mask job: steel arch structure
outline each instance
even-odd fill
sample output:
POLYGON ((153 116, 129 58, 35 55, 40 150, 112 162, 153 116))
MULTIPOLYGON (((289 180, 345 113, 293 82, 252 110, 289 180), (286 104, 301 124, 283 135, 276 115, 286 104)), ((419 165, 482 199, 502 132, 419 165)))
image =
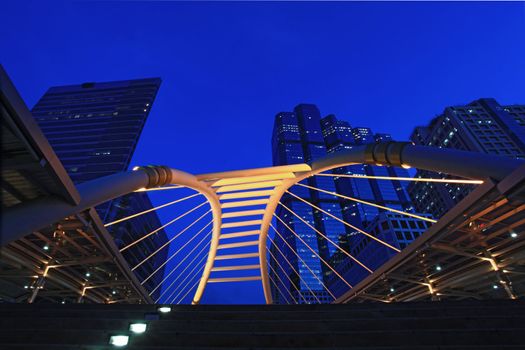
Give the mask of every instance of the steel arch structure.
POLYGON ((200 303, 207 283, 261 280, 266 302, 272 303, 267 266, 266 249, 269 228, 275 211, 284 193, 291 187, 305 179, 328 170, 355 164, 363 164, 410 167, 439 172, 471 179, 489 179, 498 182, 522 165, 523 161, 484 154, 420 146, 399 142, 388 142, 356 147, 351 150, 330 155, 309 164, 302 164, 197 175, 193 175, 163 166, 138 167, 133 171, 117 174, 78 185, 81 200, 75 205, 57 197, 48 197, 10 208, 4 212, 2 221, 3 245, 22 237, 35 230, 114 198, 142 189, 148 189, 171 185, 183 186, 194 190, 205 196, 213 215, 213 224, 211 242, 207 259, 193 299, 194 304, 200 303), (217 255, 218 251, 245 246, 257 246, 257 252, 248 255, 259 257, 259 265, 232 266, 218 270, 214 266, 217 260, 238 260, 243 254, 217 255), (213 271, 234 271, 247 269, 258 270, 258 276, 215 279, 209 277, 213 271), (222 239, 255 236, 255 241, 243 243, 232 243, 220 244, 222 239), (259 227, 255 230, 225 233, 229 228, 259 227), (261 216, 260 220, 245 220, 241 218, 256 215, 261 216), (258 210, 243 210, 254 205, 264 206, 258 210), (235 219, 241 220, 225 223, 223 219, 235 219))

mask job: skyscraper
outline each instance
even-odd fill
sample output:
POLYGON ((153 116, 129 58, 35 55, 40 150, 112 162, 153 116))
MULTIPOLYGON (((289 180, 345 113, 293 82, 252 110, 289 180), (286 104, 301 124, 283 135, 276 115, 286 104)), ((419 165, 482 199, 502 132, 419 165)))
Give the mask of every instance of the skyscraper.
MULTIPOLYGON (((347 251, 369 245, 362 235, 338 221, 321 213, 305 203, 290 195, 284 195, 281 201, 284 205, 277 208, 276 215, 281 219, 276 222, 277 233, 270 249, 272 253, 270 263, 273 269, 270 273, 283 275, 272 280, 288 281, 287 288, 298 302, 331 302, 332 298, 323 286, 331 290, 336 283, 333 278, 334 273, 308 249, 302 240, 317 252, 321 258, 329 262, 338 271, 342 265, 349 263, 346 256, 340 254, 335 246, 319 235, 291 213, 286 207, 292 210, 313 226, 347 251), (295 231, 302 239, 298 239, 291 231, 295 231), (292 262, 293 268, 284 260, 292 262)), ((351 148, 357 145, 392 140, 389 134, 374 134, 369 127, 351 127, 349 123, 338 119, 332 114, 322 119, 316 105, 302 104, 295 107, 294 112, 283 112, 276 114, 272 142, 273 159, 274 165, 284 165, 298 163, 308 163, 327 154, 351 148)), ((396 180, 381 180, 326 176, 314 176, 303 181, 309 186, 344 195, 363 199, 400 210, 413 211, 413 206, 406 191, 406 185, 396 180)), ((352 225, 363 228, 373 224, 382 211, 374 207, 364 206, 304 187, 293 186, 291 192, 352 225)), ((405 169, 364 165, 353 165, 332 170, 331 174, 349 174, 396 177, 409 175, 405 169)), ((416 237, 407 235, 400 240, 392 234, 385 238, 399 247, 416 237)), ((273 298, 278 302, 285 302, 277 288, 273 285, 273 298)), ((354 280, 363 277, 358 273, 345 277, 354 280)), ((385 256, 384 260, 376 259, 377 266, 385 262, 391 254, 385 256)), ((367 253, 356 252, 356 256, 367 253)))
POLYGON ((159 78, 99 83, 88 83, 50 88, 32 109, 32 113, 74 182, 79 183, 118 172, 127 170, 130 161, 161 82, 159 78))
MULTIPOLYGON (((160 78, 143 79, 53 87, 49 89, 33 108, 32 113, 70 176, 76 184, 119 172, 128 170, 130 162, 161 82, 160 78)), ((148 195, 144 193, 135 193, 101 205, 96 208, 103 221, 107 222, 120 217, 152 208, 148 195)), ((160 222, 155 211, 124 223, 108 227, 109 232, 114 235, 118 246, 126 245, 151 230, 160 227, 160 222)), ((152 252, 161 244, 167 241, 166 233, 161 229, 153 238, 127 250, 124 254, 130 265, 134 266, 152 252)), ((164 251, 134 271, 142 282, 164 259, 168 251, 164 251)), ((144 287, 151 288, 155 285, 155 279, 151 279, 144 287)), ((162 278, 162 272, 158 272, 157 278, 162 278)))
MULTIPOLYGON (((502 106, 493 98, 482 98, 463 106, 455 106, 447 107, 442 114, 432 119, 429 125, 416 127, 411 135, 411 139, 415 144, 445 148, 452 148, 476 152, 480 152, 524 159, 525 155, 525 105, 516 105, 502 106)), ((415 182, 409 185, 409 193, 418 211, 430 213, 438 219, 472 191, 473 186, 433 183, 415 182)), ((427 171, 418 170, 416 176, 425 177, 450 177, 445 174, 438 174, 427 171)))

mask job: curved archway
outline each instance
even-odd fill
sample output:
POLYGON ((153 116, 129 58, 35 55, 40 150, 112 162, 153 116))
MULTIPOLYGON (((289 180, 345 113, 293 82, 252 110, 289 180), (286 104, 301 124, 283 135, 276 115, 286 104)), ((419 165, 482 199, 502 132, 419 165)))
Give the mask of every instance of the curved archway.
POLYGON ((212 208, 213 216, 212 238, 207 260, 193 300, 194 304, 199 303, 209 280, 217 254, 221 234, 223 213, 221 203, 220 188, 229 187, 233 191, 232 187, 246 191, 263 188, 271 188, 265 191, 252 191, 253 196, 266 196, 264 200, 250 201, 265 205, 264 210, 256 211, 262 213, 262 221, 255 220, 260 226, 257 241, 260 273, 266 302, 272 303, 267 266, 266 249, 269 227, 278 204, 283 195, 288 189, 306 178, 332 169, 355 164, 365 164, 410 167, 449 174, 471 179, 492 178, 496 183, 525 162, 519 160, 484 154, 420 146, 399 142, 389 142, 357 147, 350 150, 329 155, 310 164, 303 164, 200 175, 195 176, 178 170, 160 166, 139 167, 130 172, 120 173, 81 184, 78 188, 81 198, 79 205, 72 205, 59 198, 51 196, 10 208, 3 213, 2 228, 3 238, 1 245, 6 244, 46 225, 51 224, 66 217, 95 206, 101 203, 143 188, 150 188, 168 185, 178 185, 190 188, 203 194, 212 208), (33 220, 25 220, 29 216, 33 220))
POLYGON ((479 153, 468 152, 451 149, 444 149, 432 147, 416 146, 408 142, 386 142, 357 147, 351 150, 339 152, 314 161, 310 164, 311 170, 307 171, 296 172, 294 178, 288 179, 279 186, 271 197, 266 209, 261 226, 261 232, 259 242, 259 249, 262 281, 266 303, 272 303, 272 296, 270 290, 270 282, 268 276, 266 254, 265 250, 269 228, 275 211, 282 196, 293 186, 305 179, 328 170, 355 164, 365 164, 383 166, 397 166, 407 168, 415 168, 448 174, 476 180, 480 179, 491 178, 497 181, 502 179, 525 162, 519 160, 479 153))

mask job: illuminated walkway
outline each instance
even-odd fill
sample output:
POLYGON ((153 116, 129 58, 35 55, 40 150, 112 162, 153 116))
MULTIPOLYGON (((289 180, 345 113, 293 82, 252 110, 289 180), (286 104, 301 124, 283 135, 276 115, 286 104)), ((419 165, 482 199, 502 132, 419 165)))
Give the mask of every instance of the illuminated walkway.
MULTIPOLYGON (((298 302, 275 270, 287 267, 268 265, 270 231, 280 238, 284 234, 275 230, 275 219, 287 228, 286 234, 294 234, 350 291, 338 299, 325 287, 336 303, 345 302, 353 298, 382 301, 432 299, 448 296, 483 298, 498 288, 509 298, 518 297, 513 285, 524 278, 518 272, 510 279, 509 273, 523 255, 523 235, 510 235, 510 228, 519 229, 524 222, 521 217, 525 205, 519 200, 525 175, 523 162, 495 156, 444 149, 415 146, 408 143, 390 142, 359 147, 323 158, 312 163, 215 173, 196 176, 173 169, 159 166, 136 167, 134 171, 110 176, 79 185, 80 200, 76 206, 56 197, 50 197, 16 206, 5 212, 3 224, 4 242, 8 243, 40 228, 109 200, 134 191, 169 191, 174 193, 184 188, 194 190, 193 194, 181 197, 152 209, 157 210, 170 206, 182 205, 191 200, 202 198, 201 202, 158 228, 119 249, 117 255, 136 245, 142 244, 158 231, 200 210, 207 210, 137 265, 128 267, 133 271, 190 229, 201 228, 149 276, 138 281, 142 286, 190 244, 195 246, 175 268, 166 271, 166 275, 150 294, 163 287, 160 297, 148 302, 179 303, 193 291, 193 303, 198 304, 208 283, 232 283, 261 280, 267 304, 272 302, 271 283, 290 304, 298 302), (351 164, 370 164, 419 168, 460 177, 465 180, 442 178, 429 179, 395 178, 405 181, 445 182, 480 186, 474 192, 438 222, 429 217, 403 211, 331 192, 306 184, 308 177, 364 177, 351 174, 332 174, 330 170, 351 164), (434 225, 403 252, 361 228, 353 226, 294 193, 291 189, 301 187, 354 202, 359 205, 371 206, 400 215, 417 218, 434 225), (338 221, 377 243, 399 254, 378 271, 374 271, 280 201, 285 192, 303 202, 324 216, 338 221), (368 273, 369 277, 357 286, 352 285, 274 213, 279 205, 368 273), (476 290, 468 289, 468 279, 476 278, 476 290), (185 269, 176 278, 173 274, 179 266, 185 269), (478 230, 480 220, 484 226, 484 230, 478 230), (228 277, 220 277, 222 272, 229 272, 228 277)), ((103 225, 107 227, 144 215, 146 210, 103 225)), ((375 180, 389 180, 393 178, 383 177, 375 180)), ((297 287, 290 279, 290 286, 297 287)))

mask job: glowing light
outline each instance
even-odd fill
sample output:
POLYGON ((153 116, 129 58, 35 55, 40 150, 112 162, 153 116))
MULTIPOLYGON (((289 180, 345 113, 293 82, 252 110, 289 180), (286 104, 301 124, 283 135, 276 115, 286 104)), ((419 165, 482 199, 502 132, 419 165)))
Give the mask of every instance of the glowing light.
MULTIPOLYGON (((379 176, 372 176, 361 174, 338 174, 320 173, 315 176, 323 176, 351 178, 365 179, 388 180, 407 181, 420 182, 443 183, 468 184, 481 184, 484 182, 482 180, 460 179, 434 178, 424 178, 416 177, 412 178, 408 177, 401 177, 379 176)), ((407 165, 402 165, 403 168, 408 169, 411 167, 407 165)))
POLYGON ((26 285, 25 284, 24 289, 28 289, 29 287, 30 286, 26 285))
POLYGON ((515 232, 511 232, 510 235, 511 238, 515 238, 519 235, 515 232))
POLYGON ((122 347, 127 345, 129 341, 129 336, 125 335, 116 335, 110 337, 109 344, 118 347, 122 347))
POLYGON ((498 271, 499 269, 499 268, 495 260, 494 259, 490 259, 488 260, 494 270, 494 271, 498 271))
POLYGON ((115 295, 116 293, 116 291, 112 291, 112 294, 115 295))
POLYGON ((85 275, 86 277, 90 277, 91 276, 90 272, 86 272, 85 275))
POLYGON ((498 289, 499 288, 495 283, 493 286, 493 289, 498 289))
POLYGON ((50 246, 47 245, 43 246, 43 249, 47 251, 48 249, 49 251, 49 247, 50 246))
POLYGON ((442 267, 438 265, 436 267, 436 271, 441 271, 442 269, 442 267))
POLYGON ((171 312, 171 307, 163 306, 164 307, 160 307, 159 306, 158 311, 162 313, 167 313, 171 312))
POLYGON ((135 166, 131 169, 134 171, 136 171, 140 169, 140 167, 139 166, 135 166))
POLYGON ((390 288, 390 292, 394 292, 396 290, 394 288, 390 288))
POLYGON ((145 323, 139 322, 141 323, 134 323, 130 324, 129 329, 132 332, 136 334, 140 334, 145 332, 147 328, 147 324, 145 323))

